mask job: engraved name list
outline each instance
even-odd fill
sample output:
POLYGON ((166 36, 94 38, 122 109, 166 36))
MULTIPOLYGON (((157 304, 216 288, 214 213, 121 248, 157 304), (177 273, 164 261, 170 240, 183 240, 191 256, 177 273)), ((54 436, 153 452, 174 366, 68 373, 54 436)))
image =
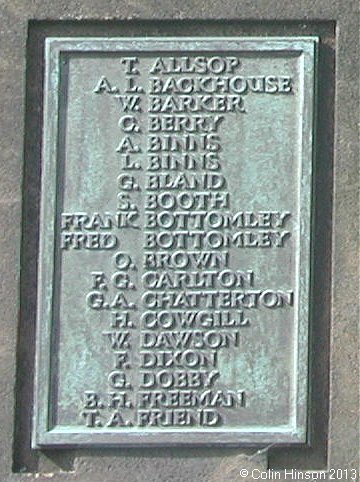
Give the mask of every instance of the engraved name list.
MULTIPOLYGON (((303 127, 312 123, 311 93, 305 94, 305 84, 312 88, 315 40, 195 40, 106 40, 76 41, 51 38, 48 42, 48 83, 55 82, 51 74, 56 69, 58 122, 55 126, 45 117, 50 139, 45 139, 44 159, 52 159, 56 179, 54 207, 43 208, 42 222, 49 222, 54 211, 53 262, 52 309, 52 343, 39 336, 37 383, 43 374, 39 360, 47 347, 51 367, 46 377, 50 402, 47 433, 35 432, 35 445, 95 445, 185 443, 246 443, 306 441, 307 348, 311 171, 312 145, 303 127)), ((41 265, 40 318, 44 312, 46 279, 41 265)), ((43 255, 51 227, 42 234, 43 255)), ((42 417, 34 414, 38 428, 42 417)), ((43 206, 49 194, 43 190, 43 206)))

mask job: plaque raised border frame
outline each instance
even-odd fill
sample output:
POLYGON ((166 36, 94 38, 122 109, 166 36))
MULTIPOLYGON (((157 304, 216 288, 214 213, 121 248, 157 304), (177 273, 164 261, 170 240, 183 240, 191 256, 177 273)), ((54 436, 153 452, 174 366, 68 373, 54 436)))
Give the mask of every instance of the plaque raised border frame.
POLYGON ((38 274, 37 333, 35 387, 32 447, 38 448, 164 446, 204 446, 208 445, 247 446, 270 444, 298 444, 309 443, 309 431, 310 409, 308 405, 310 385, 309 349, 310 345, 310 316, 312 277, 312 215, 314 207, 313 176, 315 153, 315 113, 317 50, 318 36, 303 37, 287 37, 187 38, 134 38, 130 39, 114 38, 47 38, 45 44, 45 65, 42 170, 39 265, 38 274), (61 67, 61 54, 75 52, 132 52, 183 51, 214 51, 285 52, 302 56, 302 96, 301 171, 298 181, 299 185, 300 239, 297 255, 297 271, 298 311, 294 317, 297 326, 296 361, 296 392, 292 424, 276 431, 265 427, 257 431, 246 429, 210 429, 174 430, 160 429, 146 430, 107 429, 90 432, 87 427, 51 428, 51 342, 53 334, 52 312, 53 308, 53 287, 55 272, 55 229, 57 190, 57 158, 59 117, 51 114, 59 111, 59 83, 61 67))

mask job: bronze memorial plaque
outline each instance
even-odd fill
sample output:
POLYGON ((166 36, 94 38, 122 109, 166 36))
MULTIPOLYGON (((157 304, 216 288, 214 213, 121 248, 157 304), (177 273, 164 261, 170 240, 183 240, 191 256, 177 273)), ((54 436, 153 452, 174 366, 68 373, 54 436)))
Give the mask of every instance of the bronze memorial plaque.
POLYGON ((37 340, 37 363, 33 447, 61 447, 304 443, 308 440, 309 320, 311 293, 311 244, 312 178, 317 37, 254 38, 47 38, 46 49, 37 340))

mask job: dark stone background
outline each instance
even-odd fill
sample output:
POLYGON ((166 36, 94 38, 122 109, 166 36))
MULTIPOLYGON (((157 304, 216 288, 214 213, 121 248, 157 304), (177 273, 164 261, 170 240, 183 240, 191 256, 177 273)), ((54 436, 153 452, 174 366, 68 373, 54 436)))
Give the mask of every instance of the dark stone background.
POLYGON ((232 482, 254 480, 240 477, 240 469, 299 469, 318 470, 359 468, 358 311, 358 166, 359 4, 353 0, 283 0, 184 0, 177 4, 169 0, 50 0, 0 0, 1 97, 0 208, 1 229, 0 328, 1 417, 0 422, 0 481, 52 481, 107 482, 167 481, 232 482), (319 86, 316 179, 315 187, 316 197, 313 274, 314 280, 314 297, 312 307, 312 409, 311 446, 298 448, 272 447, 263 449, 186 448, 49 451, 38 452, 30 450, 36 294, 36 268, 39 204, 42 100, 42 56, 43 40, 46 35, 59 36, 176 36, 208 36, 319 35, 321 39, 319 67, 319 86))

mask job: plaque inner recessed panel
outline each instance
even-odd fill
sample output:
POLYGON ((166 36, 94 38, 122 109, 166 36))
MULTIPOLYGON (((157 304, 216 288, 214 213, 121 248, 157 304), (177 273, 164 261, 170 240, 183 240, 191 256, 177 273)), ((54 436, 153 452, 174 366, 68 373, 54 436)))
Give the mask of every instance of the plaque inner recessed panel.
POLYGON ((237 39, 57 39, 47 39, 43 150, 43 169, 37 341, 37 373, 34 434, 34 447, 122 445, 299 443, 307 440, 308 340, 310 289, 310 247, 312 196, 313 116, 316 38, 237 39))

